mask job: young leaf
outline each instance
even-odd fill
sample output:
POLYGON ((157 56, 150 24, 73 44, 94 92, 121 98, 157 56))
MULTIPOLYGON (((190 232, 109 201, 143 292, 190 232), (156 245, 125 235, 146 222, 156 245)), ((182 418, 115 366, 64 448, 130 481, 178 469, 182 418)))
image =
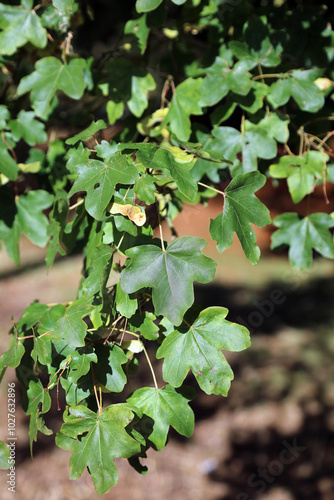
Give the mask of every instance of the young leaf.
POLYGON ((264 226, 271 223, 269 211, 255 196, 254 192, 261 188, 265 184, 266 180, 265 176, 256 171, 236 176, 225 190, 224 203, 224 207, 223 212, 210 222, 210 235, 217 243, 218 252, 222 252, 232 244, 233 240, 233 232, 237 234, 245 254, 252 264, 256 264, 260 256, 260 250, 256 244, 256 236, 254 231, 250 224, 252 223, 260 227, 264 226))
POLYGON ((83 406, 71 408, 69 417, 61 428, 60 433, 77 440, 70 461, 70 479, 77 479, 82 475, 86 466, 88 467, 96 489, 100 496, 108 492, 112 486, 116 484, 118 479, 118 473, 114 461, 116 457, 127 458, 140 452, 141 448, 139 443, 128 434, 125 429, 134 418, 134 414, 127 405, 120 404, 107 407, 100 416, 83 406), (77 438, 85 434, 80 440, 77 438))
POLYGON ((31 91, 30 96, 33 108, 37 116, 47 119, 51 111, 52 102, 56 94, 57 90, 61 90, 70 97, 74 99, 80 99, 84 91, 86 84, 83 74, 86 65, 86 61, 80 58, 71 60, 68 64, 62 64, 60 60, 54 57, 46 57, 37 61, 35 71, 29 75, 22 78, 18 87, 17 92, 19 96, 31 91))
POLYGON ((15 53, 18 47, 24 46, 27 42, 30 42, 37 47, 41 48, 45 48, 47 44, 47 32, 42 26, 40 18, 33 9, 33 0, 22 0, 21 5, 19 6, 10 6, 0 2, 0 27, 2 30, 0 34, 0 53, 4 55, 11 55, 15 53))
POLYGON ((196 320, 184 334, 184 329, 176 330, 166 337, 157 352, 157 359, 164 357, 163 370, 163 379, 175 387, 180 387, 189 370, 191 370, 202 390, 208 394, 220 394, 226 396, 230 387, 230 383, 233 378, 233 373, 221 350, 240 351, 250 346, 249 331, 243 326, 225 320, 228 310, 222 307, 209 307, 201 312, 196 320))
POLYGON ((276 217, 273 222, 279 229, 273 233, 271 249, 274 249, 283 245, 289 245, 289 256, 292 266, 296 269, 306 269, 311 266, 313 258, 313 248, 325 257, 334 259, 334 248, 333 237, 328 229, 334 227, 334 218, 324 213, 315 213, 303 218, 295 213, 286 213, 276 217))
POLYGON ((97 220, 101 220, 105 210, 114 192, 115 186, 119 183, 128 185, 134 183, 138 174, 137 169, 128 161, 126 157, 119 152, 117 152, 105 163, 98 160, 89 160, 83 164, 78 164, 74 166, 77 177, 70 191, 69 196, 81 191, 86 191, 87 195, 85 201, 85 206, 88 213, 97 220))
POLYGON ((205 240, 195 237, 180 237, 169 244, 166 250, 153 245, 145 245, 128 249, 125 254, 132 260, 120 275, 120 282, 123 289, 126 293, 131 293, 145 287, 153 287, 152 297, 156 315, 164 315, 176 325, 181 323, 185 312, 192 304, 194 300, 193 286, 192 284, 195 280, 201 283, 208 283, 214 278, 216 263, 211 259, 204 256, 201 251, 206 245, 205 240))
POLYGON ((195 397, 194 391, 188 391, 192 395, 186 395, 185 387, 178 391, 169 384, 161 389, 157 389, 149 387, 144 387, 135 391, 127 400, 132 406, 140 408, 144 416, 142 421, 144 426, 145 420, 145 415, 153 419, 153 431, 148 437, 151 442, 155 445, 157 450, 162 450, 166 443, 170 425, 180 434, 189 437, 192 435, 194 427, 194 414, 187 402, 195 397))

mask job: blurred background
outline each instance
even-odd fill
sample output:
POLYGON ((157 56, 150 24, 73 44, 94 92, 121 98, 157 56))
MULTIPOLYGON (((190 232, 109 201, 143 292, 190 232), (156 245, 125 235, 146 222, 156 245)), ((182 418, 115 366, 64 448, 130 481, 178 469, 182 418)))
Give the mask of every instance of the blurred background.
MULTIPOLYGON (((118 459, 119 482, 104 498, 108 500, 166 500, 172 498, 176 500, 332 500, 334 496, 334 347, 333 324, 334 273, 332 262, 316 258, 311 270, 298 272, 291 269, 286 253, 268 252, 271 227, 256 231, 263 256, 257 266, 251 266, 243 254, 237 240, 224 254, 218 254, 212 241, 204 251, 218 263, 215 281, 209 285, 196 287, 196 300, 204 306, 219 305, 230 309, 227 319, 247 325, 252 335, 252 346, 243 353, 227 353, 235 377, 228 397, 199 395, 191 404, 195 413, 196 423, 193 438, 186 439, 171 430, 168 446, 161 452, 149 451, 145 464, 149 469, 146 476, 141 476, 124 460, 118 459)), ((46 270, 43 251, 22 240, 21 244, 22 266, 17 270, 2 251, 0 255, 0 353, 8 348, 8 331, 12 324, 12 314, 17 321, 25 306, 35 299, 48 303, 74 299, 80 277, 82 258, 78 256, 59 259, 50 271, 46 270)), ((72 481, 68 479, 70 453, 54 447, 54 437, 41 435, 34 447, 34 459, 30 459, 28 429, 29 420, 19 408, 20 390, 16 386, 17 453, 16 500, 94 500, 98 498, 87 470, 79 480, 72 481)), ((222 200, 217 197, 206 206, 186 207, 174 223, 179 235, 191 234, 210 240, 208 230, 210 218, 215 217, 222 209, 222 200)), ((0 385, 0 440, 6 437, 7 385, 0 385)), ((55 433, 60 428, 62 415, 55 406, 45 422, 55 433)), ((7 500, 14 495, 7 490, 5 470, 0 473, 1 500, 7 500)), ((144 367, 140 373, 141 382, 151 385, 150 372, 144 367)), ((5 382, 15 381, 15 370, 7 370, 5 382)), ((266 205, 272 196, 264 190, 261 195, 266 205)), ((197 388, 193 377, 189 376, 185 382, 197 388)), ((281 192, 279 202, 283 206, 285 194, 281 192)), ((154 369, 160 374, 158 360, 154 369)))

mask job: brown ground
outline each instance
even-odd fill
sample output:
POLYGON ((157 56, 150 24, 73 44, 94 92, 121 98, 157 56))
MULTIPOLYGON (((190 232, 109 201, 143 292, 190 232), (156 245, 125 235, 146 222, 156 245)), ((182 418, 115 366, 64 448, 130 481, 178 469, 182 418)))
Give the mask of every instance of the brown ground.
MULTIPOLYGON (((265 256, 258 266, 252 267, 242 255, 238 244, 220 256, 212 242, 206 250, 219 264, 215 283, 209 288, 197 287, 197 298, 204 305, 223 305, 230 309, 229 319, 248 322, 258 303, 270 299, 273 290, 279 290, 286 300, 274 310, 252 334, 252 347, 245 352, 228 356, 236 376, 228 398, 200 395, 192 402, 197 421, 194 436, 187 440, 172 432, 169 444, 161 453, 150 451, 145 462, 149 469, 147 476, 141 476, 128 465, 126 460, 118 460, 119 482, 104 498, 108 500, 135 500, 143 498, 151 500, 267 500, 334 500, 334 370, 333 366, 334 338, 332 333, 334 320, 333 303, 334 290, 333 269, 331 262, 319 260, 311 271, 302 273, 291 272, 284 256, 265 256), (283 451, 293 444, 299 447, 292 455, 283 451)), ((19 273, 13 274, 11 265, 2 252, 0 263, 0 352, 4 351, 8 344, 7 330, 11 327, 11 314, 17 320, 23 309, 36 297, 45 302, 73 300, 80 275, 81 259, 77 257, 58 261, 47 275, 44 266, 30 264, 40 262, 43 254, 23 242, 23 262, 28 264, 19 273)), ((17 453, 16 500, 93 500, 98 498, 87 471, 77 482, 68 479, 70 453, 53 446, 53 437, 43 437, 35 447, 34 461, 29 458, 27 419, 17 405, 17 453)), ((176 224, 178 231, 207 238, 208 217, 213 217, 219 208, 214 202, 208 209, 202 207, 186 210, 181 221, 176 224)), ((0 387, 0 439, 6 439, 7 405, 6 386, 4 382, 0 387)), ((13 494, 7 491, 6 472, 0 471, 0 500, 13 499, 13 494)), ((56 409, 47 424, 56 431, 60 427, 60 416, 56 409)), ((268 248, 268 232, 260 235, 263 249, 268 248)), ((9 370, 5 377, 5 383, 15 380, 14 370, 9 370)), ((186 382, 196 386, 191 377, 186 382)))

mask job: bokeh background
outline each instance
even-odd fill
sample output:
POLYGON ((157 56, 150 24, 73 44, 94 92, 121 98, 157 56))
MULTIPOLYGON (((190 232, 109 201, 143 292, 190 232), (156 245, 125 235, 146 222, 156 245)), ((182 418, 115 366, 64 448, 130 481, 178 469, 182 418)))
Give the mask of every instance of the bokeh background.
MULTIPOLYGON (((146 476, 141 476, 129 466, 126 460, 117 460, 120 483, 102 498, 109 500, 170 500, 324 500, 333 500, 334 496, 334 307, 334 271, 332 262, 316 257, 311 270, 298 272, 291 269, 286 254, 269 252, 271 227, 256 231, 263 256, 257 266, 251 266, 243 254, 237 240, 224 254, 218 254, 213 243, 209 243, 204 252, 218 262, 215 281, 209 285, 196 287, 196 298, 203 306, 218 305, 229 308, 228 320, 244 323, 252 332, 252 346, 245 352, 227 354, 235 375, 228 398, 199 394, 191 404, 197 418, 193 438, 186 439, 171 431, 168 446, 161 452, 149 451, 145 464, 149 470, 146 476)), ((47 303, 74 299, 80 277, 82 259, 80 255, 59 259, 48 273, 44 261, 44 251, 31 246, 27 240, 21 240, 22 265, 17 270, 2 251, 0 255, 0 353, 7 349, 9 340, 7 333, 12 324, 12 315, 16 321, 25 307, 34 299, 47 303)), ((88 472, 75 482, 68 479, 70 453, 54 447, 54 436, 41 436, 34 448, 34 459, 30 458, 28 432, 29 422, 17 403, 17 452, 16 500, 93 500, 98 499, 88 472)), ((190 234, 210 240, 208 231, 209 221, 222 210, 222 201, 217 197, 206 206, 186 207, 174 223, 179 235, 190 234)), ((0 440, 7 437, 6 383, 0 386, 0 440)), ((62 414, 55 406, 46 419, 47 425, 56 432, 60 427, 62 414)), ((7 471, 0 471, 1 500, 13 499, 13 493, 7 491, 7 471)), ((151 377, 144 360, 139 374, 141 383, 151 385, 151 377)), ((277 191, 275 199, 285 209, 286 193, 277 191)), ((274 199, 271 192, 262 189, 261 198, 266 203, 274 199)), ((15 381, 15 370, 7 370, 5 382, 15 381)), ((190 375, 186 382, 196 388, 196 383, 190 375)), ((20 392, 17 384, 16 395, 19 404, 20 392)), ((160 374, 160 365, 157 360, 155 370, 160 374)), ((272 214, 277 210, 271 206, 272 214)))

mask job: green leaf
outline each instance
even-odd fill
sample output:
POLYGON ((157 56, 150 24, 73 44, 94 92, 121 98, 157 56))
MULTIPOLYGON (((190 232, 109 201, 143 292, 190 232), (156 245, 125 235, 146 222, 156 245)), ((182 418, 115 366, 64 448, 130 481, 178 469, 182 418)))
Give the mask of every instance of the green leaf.
POLYGON ((58 252, 63 256, 66 253, 62 246, 62 240, 68 217, 69 204, 67 194, 64 190, 57 190, 55 195, 54 206, 49 216, 50 222, 48 229, 48 234, 50 239, 47 250, 46 261, 47 267, 50 268, 58 252))
POLYGON ((202 84, 202 79, 198 78, 199 79, 188 78, 176 87, 166 119, 166 123, 170 123, 171 131, 182 141, 186 141, 190 139, 191 129, 190 115, 201 115, 202 113, 200 102, 201 97, 200 88, 202 84))
POLYGON ((136 155, 138 161, 147 169, 153 168, 158 169, 167 170, 171 177, 175 182, 181 193, 190 200, 193 200, 196 195, 197 189, 197 184, 192 176, 190 171, 194 163, 193 161, 185 163, 179 162, 173 155, 171 150, 151 144, 133 144, 133 148, 138 148, 136 155))
MULTIPOLYGON (((65 315, 66 310, 65 306, 61 304, 58 304, 50 308, 48 308, 46 312, 41 311, 37 318, 38 307, 36 310, 36 322, 40 322, 38 329, 38 336, 34 335, 34 348, 31 352, 31 356, 35 362, 40 361, 38 362, 44 365, 51 365, 53 359, 54 349, 53 339, 51 334, 55 327, 58 320, 65 315)), ((30 318, 30 324, 34 317, 34 311, 31 311, 30 318)))
POLYGON ((271 249, 275 249, 283 245, 289 245, 289 256, 292 266, 296 269, 306 269, 311 266, 313 258, 313 248, 325 257, 334 259, 334 247, 333 238, 329 230, 330 228, 334 227, 334 218, 324 213, 315 213, 306 217, 302 217, 295 213, 285 213, 275 218, 273 222, 279 229, 273 233, 271 249))
POLYGON ((157 8, 162 2, 162 0, 137 0, 136 4, 136 8, 137 12, 148 12, 153 10, 157 8))
POLYGON ((29 388, 27 392, 28 402, 29 400, 27 411, 26 409, 26 414, 30 416, 29 432, 31 453, 32 453, 32 449, 33 441, 37 441, 37 434, 38 430, 47 435, 53 434, 45 425, 42 415, 46 413, 50 410, 51 404, 51 400, 50 396, 48 392, 43 386, 39 379, 36 383, 34 380, 30 380, 29 384, 29 388))
POLYGON ((131 318, 135 313, 138 307, 138 302, 136 298, 132 298, 126 293, 123 290, 119 283, 117 283, 116 288, 116 293, 115 297, 116 309, 121 315, 127 318, 131 318))
POLYGON ((0 441, 0 469, 9 469, 12 464, 13 466, 15 462, 11 463, 10 456, 10 449, 7 444, 2 441, 0 441))
POLYGON ((270 137, 265 129, 250 122, 245 119, 245 132, 243 133, 231 127, 219 127, 213 130, 214 139, 211 144, 212 149, 220 152, 223 156, 229 160, 235 161, 238 153, 242 154, 241 160, 242 166, 244 172, 250 172, 258 169, 258 158, 271 159, 275 157, 277 153, 277 142, 271 137, 270 137))
POLYGON ((55 8, 56 8, 62 12, 71 11, 75 2, 75 0, 52 0, 52 2, 55 8))
POLYGON ((301 156, 281 156, 278 163, 271 165, 269 171, 271 176, 275 178, 288 178, 287 182, 292 199, 294 203, 300 202, 305 196, 313 191, 317 181, 323 176, 326 169, 326 164, 329 158, 324 152, 318 151, 310 151, 301 156))
POLYGON ((24 46, 28 41, 40 48, 45 48, 47 44, 47 33, 41 24, 41 20, 33 9, 33 0, 23 0, 20 6, 11 6, 0 3, 0 27, 2 30, 0 34, 0 53, 6 55, 11 55, 15 53, 18 47, 24 46))
POLYGON ((137 19, 129 20, 125 25, 124 34, 133 35, 137 38, 138 44, 141 54, 144 54, 147 46, 148 37, 150 32, 150 28, 147 24, 147 16, 148 15, 144 14, 137 19))
POLYGON ((144 76, 132 76, 131 87, 131 91, 132 95, 131 99, 127 103, 130 110, 136 117, 140 117, 148 106, 148 100, 147 96, 149 91, 154 90, 156 86, 154 79, 150 73, 148 73, 144 76))
POLYGON ((6 144, 2 135, 0 135, 0 173, 4 174, 9 180, 14 181, 16 180, 18 176, 19 168, 16 162, 8 150, 8 145, 6 144))
POLYGON ((157 352, 157 359, 164 357, 163 370, 163 379, 175 387, 180 387, 189 370, 191 370, 202 390, 208 394, 220 394, 226 396, 230 387, 230 383, 233 378, 233 372, 221 351, 223 349, 231 351, 240 351, 250 346, 249 331, 243 326, 225 320, 228 310, 222 307, 209 307, 201 312, 195 321, 186 332, 181 328, 169 334, 164 340, 157 352))
POLYGON ((125 429, 135 416, 130 408, 123 404, 108 406, 99 416, 84 406, 71 408, 69 417, 60 430, 61 434, 77 439, 77 441, 70 459, 70 479, 77 479, 82 475, 86 466, 88 467, 96 489, 100 496, 108 492, 111 487, 117 483, 118 473, 113 460, 117 457, 127 458, 140 452, 140 444, 127 433, 125 429), (79 439, 77 437, 86 434, 79 439))
POLYGON ((9 121, 9 128, 11 129, 13 136, 16 141, 20 140, 22 137, 31 147, 37 143, 44 143, 47 139, 47 135, 45 131, 44 125, 39 121, 35 120, 35 116, 34 112, 30 111, 27 112, 22 110, 18 115, 17 119, 9 121))
POLYGON ((139 331, 144 338, 148 340, 157 340, 159 333, 159 328, 154 322, 156 318, 154 314, 147 312, 139 314, 132 316, 128 323, 129 329, 134 332, 139 331))
POLYGON ((47 192, 42 190, 37 190, 35 191, 29 191, 26 195, 22 195, 16 200, 17 212, 17 220, 19 225, 20 231, 24 233, 34 244, 44 248, 48 240, 48 220, 43 213, 45 209, 49 208, 53 201, 53 196, 47 192))
POLYGON ((96 366, 94 366, 94 375, 96 380, 108 391, 118 393, 122 391, 127 381, 127 378, 123 370, 122 366, 128 362, 128 358, 120 347, 116 345, 110 345, 96 345, 95 352, 98 358, 96 366))
POLYGON ((88 275, 81 285, 81 294, 88 298, 94 295, 99 292, 102 296, 107 281, 110 273, 112 252, 110 247, 106 245, 101 244, 95 248, 92 257, 92 261, 89 267, 88 271, 88 275))
POLYGON ((171 426, 180 434, 190 438, 194 429, 194 415, 192 409, 188 406, 188 401, 194 397, 194 393, 189 396, 183 395, 182 391, 178 391, 173 387, 168 385, 160 389, 145 387, 141 388, 135 391, 127 400, 131 405, 139 408, 143 413, 143 426, 144 424, 146 415, 154 420, 153 428, 153 432, 148 436, 150 441, 154 444, 157 450, 162 450, 166 444, 169 427, 171 426))
POLYGON ((8 351, 2 354, 0 358, 0 374, 6 367, 16 368, 20 363, 25 351, 22 339, 21 342, 15 334, 11 339, 8 351))
POLYGON ((144 174, 136 178, 134 189, 136 194, 136 197, 145 203, 149 205, 155 203, 155 197, 156 187, 154 182, 154 178, 150 175, 144 174))
POLYGON ((98 359, 96 354, 91 347, 86 347, 83 349, 79 349, 75 351, 72 355, 70 363, 69 362, 70 373, 69 377, 72 383, 75 384, 78 382, 79 378, 85 375, 89 372, 90 368, 92 362, 97 364, 98 359))
POLYGON ((86 67, 86 61, 80 58, 71 60, 68 64, 64 64, 58 59, 54 57, 47 57, 38 60, 35 66, 35 71, 29 75, 22 78, 18 87, 17 92, 19 96, 31 91, 30 96, 32 106, 37 116, 47 119, 51 111, 54 98, 56 94, 57 90, 61 90, 70 97, 74 99, 79 99, 82 97, 86 84, 83 73, 86 67))
POLYGON ((65 315, 58 320, 53 331, 53 338, 56 343, 64 339, 70 347, 80 347, 86 345, 84 340, 87 330, 87 325, 82 318, 88 315, 95 307, 88 303, 86 297, 81 297, 70 304, 66 311, 65 315))
POLYGON ((314 113, 318 111, 324 106, 324 96, 322 91, 313 83, 313 74, 312 70, 296 70, 286 75, 285 79, 278 79, 270 88, 270 92, 268 95, 268 100, 273 107, 276 108, 287 103, 291 96, 293 97, 301 110, 314 113))
POLYGON ((97 121, 93 121, 90 126, 81 132, 70 138, 65 141, 65 143, 69 145, 73 145, 77 143, 79 140, 84 141, 88 141, 94 134, 102 129, 106 129, 106 123, 101 119, 97 121))
POLYGON ((192 284, 195 280, 201 283, 209 283, 214 277, 216 264, 213 260, 204 256, 201 251, 206 245, 205 240, 195 237, 188 236, 179 238, 169 244, 165 251, 154 245, 145 245, 128 249, 125 254, 132 260, 120 275, 120 282, 123 289, 126 293, 132 293, 144 287, 153 287, 152 297, 156 315, 164 315, 176 325, 181 323, 185 312, 192 304, 194 300, 193 286, 192 284))
POLYGON ((4 130, 2 129, 6 128, 6 123, 10 116, 10 113, 6 105, 0 105, 0 130, 4 130))
POLYGON ((239 175, 233 179, 225 190, 224 205, 223 213, 210 222, 210 235, 217 243, 218 252, 222 252, 232 244, 233 240, 233 232, 237 234, 245 254, 252 264, 256 264, 260 256, 260 250, 256 244, 256 236, 254 231, 250 224, 254 224, 261 227, 271 223, 269 211, 255 196, 254 192, 261 188, 265 184, 266 180, 265 176, 256 171, 239 175))
POLYGON ((211 106, 217 103, 231 91, 244 96, 248 94, 252 86, 251 74, 241 67, 237 65, 231 70, 228 66, 226 61, 219 57, 217 57, 213 65, 209 68, 207 68, 207 76, 203 79, 200 90, 201 97, 199 104, 202 106, 211 106))
MULTIPOLYGON (((6 219, 0 222, 0 238, 5 241, 7 251, 10 257, 19 265, 19 253, 18 248, 21 232, 25 234, 33 243, 41 247, 45 246, 48 240, 48 220, 42 211, 46 209, 52 204, 53 196, 45 191, 39 190, 35 191, 30 191, 25 195, 19 196, 15 201, 15 207, 11 207, 12 213, 16 211, 14 220, 10 221, 11 225, 9 226, 5 223, 6 219)), ((7 211, 10 206, 8 203, 7 211)))
POLYGON ((98 160, 89 160, 82 164, 76 164, 73 168, 78 175, 70 191, 69 196, 81 191, 86 191, 87 195, 85 199, 85 206, 88 213, 97 220, 101 220, 114 192, 115 186, 119 183, 127 185, 134 183, 138 174, 136 167, 128 161, 126 157, 119 152, 117 152, 105 163, 98 160))
POLYGON ((115 103, 115 102, 111 100, 107 102, 106 109, 109 124, 112 125, 120 118, 121 118, 124 112, 124 104, 123 102, 115 103))

